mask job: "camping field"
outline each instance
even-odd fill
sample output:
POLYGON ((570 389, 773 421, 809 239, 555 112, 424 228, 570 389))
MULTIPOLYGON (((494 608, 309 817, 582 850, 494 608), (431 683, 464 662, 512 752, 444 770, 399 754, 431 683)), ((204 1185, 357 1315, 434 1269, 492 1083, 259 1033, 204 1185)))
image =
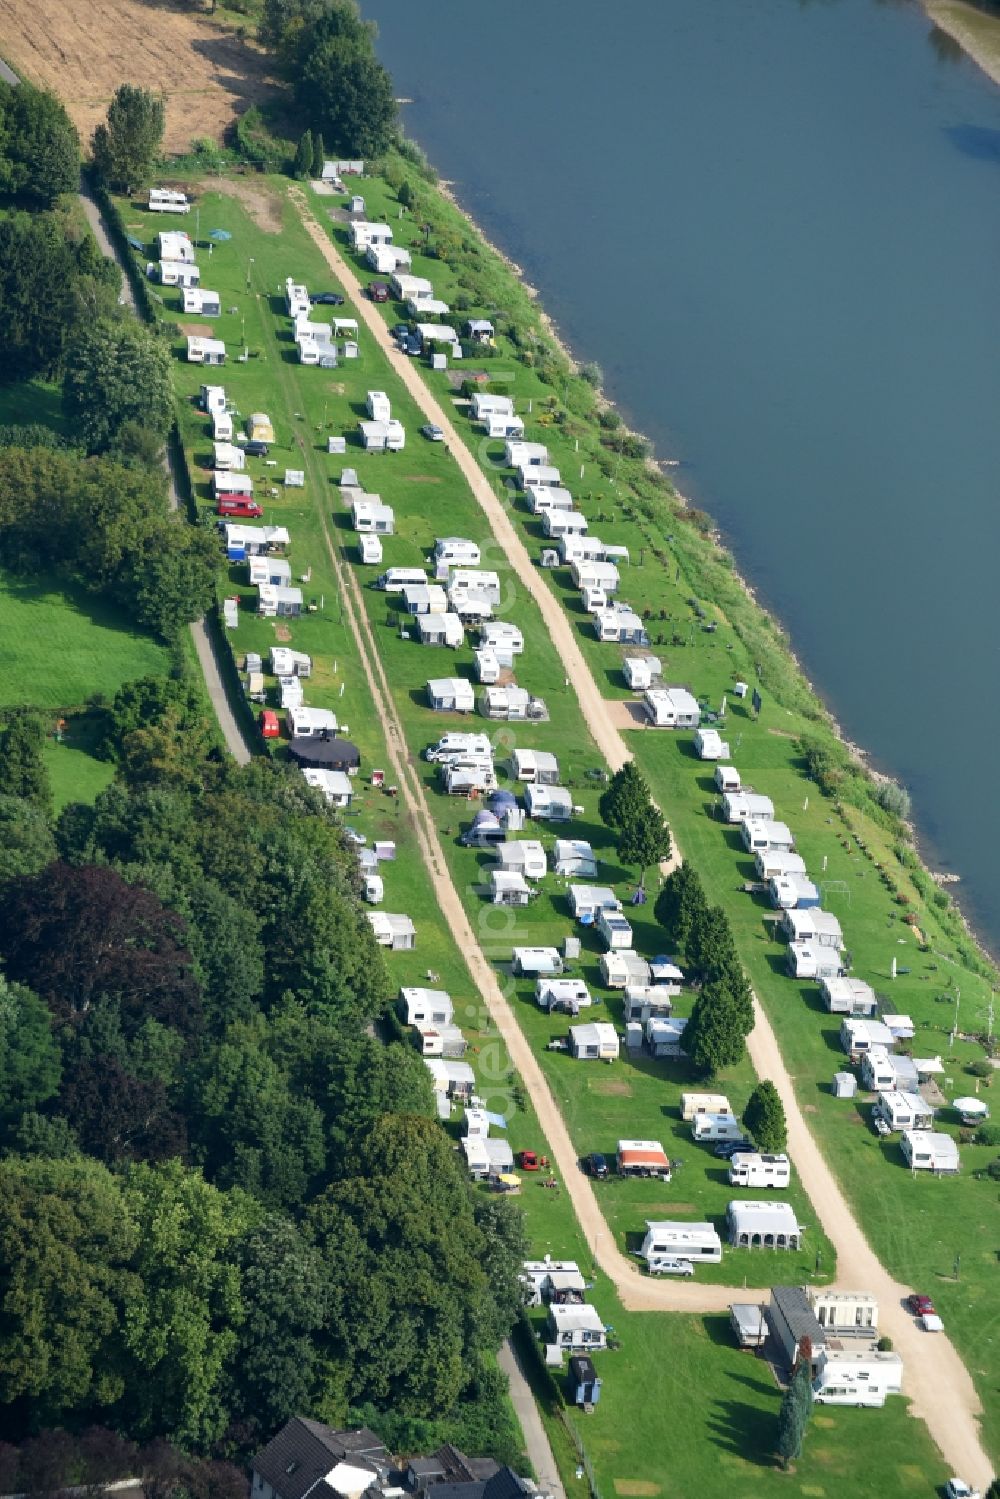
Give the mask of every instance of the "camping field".
MULTIPOLYGON (((250 462, 266 522, 289 526, 293 572, 311 609, 298 620, 265 620, 256 615, 244 568, 220 565, 220 589, 241 599, 239 627, 230 638, 238 661, 248 648, 266 653, 278 639, 310 652, 315 663, 306 701, 334 710, 363 754, 348 824, 368 838, 394 838, 398 858, 385 868, 386 910, 407 911, 418 927, 416 951, 387 955, 393 983, 437 983, 451 992, 483 1098, 508 1116, 511 1148, 547 1148, 491 1022, 473 993, 465 963, 448 934, 404 804, 369 785, 369 767, 387 765, 383 735, 342 603, 331 555, 355 571, 414 766, 427 786, 429 806, 454 880, 483 947, 503 970, 513 941, 559 941, 569 928, 562 883, 549 876, 530 911, 515 913, 516 927, 482 898, 484 856, 457 847, 457 835, 475 808, 442 795, 421 751, 448 727, 486 725, 433 714, 425 707, 424 679, 468 670, 467 656, 418 646, 390 600, 367 586, 376 569, 362 569, 335 482, 345 461, 358 468, 362 484, 395 507, 398 533, 386 544, 386 563, 417 564, 437 534, 468 535, 486 544, 481 517, 442 448, 419 437, 420 415, 363 333, 361 359, 332 371, 301 368, 295 357, 280 290, 285 276, 335 290, 332 278, 286 204, 281 235, 269 233, 227 192, 200 199, 201 224, 232 233, 202 260, 204 285, 221 291, 224 312, 217 329, 231 351, 225 370, 206 372, 180 361, 181 339, 174 339, 181 430, 194 480, 196 509, 204 524, 215 524, 207 499, 211 449, 194 397, 202 380, 223 382, 240 415, 263 408, 275 423, 274 467, 250 462), (409 435, 401 455, 365 455, 353 435, 367 387, 386 390, 409 435), (305 490, 286 489, 281 481, 287 464, 305 470, 305 490), (348 434, 348 459, 327 456, 326 436, 348 434), (241 364, 231 354, 245 343, 251 357, 241 364)), ((590 1418, 546 1412, 571 1499, 584 1499, 587 1484, 574 1480, 576 1428, 602 1494, 715 1496, 826 1493, 825 1482, 860 1493, 870 1468, 853 1439, 858 1412, 837 1412, 817 1426, 816 1456, 807 1452, 794 1479, 778 1473, 770 1456, 780 1394, 767 1365, 735 1349, 719 1320, 623 1313, 607 1281, 597 1274, 593 1299, 623 1346, 600 1357, 607 1399, 590 1418)), ((500 749, 516 744, 555 750, 584 813, 576 827, 603 850, 607 876, 626 889, 635 873, 619 867, 597 815, 601 765, 533 606, 513 590, 503 612, 522 627, 528 644, 517 680, 548 700, 552 722, 538 726, 492 724, 500 749)), ((545 1059, 581 1153, 631 1132, 632 1121, 675 1142, 671 1106, 680 1085, 666 1064, 588 1068, 558 1056, 545 1059)), ((626 1245, 659 1192, 681 1211, 722 1215, 728 1189, 714 1157, 684 1141, 685 1166, 672 1185, 610 1182, 606 1203, 614 1231, 626 1245)), ((880 1417, 887 1492, 922 1492, 940 1466, 924 1430, 910 1421, 904 1401, 892 1401, 880 1417)), ((521 1199, 533 1253, 575 1256, 591 1270, 567 1194, 526 1177, 521 1199)), ((803 1198, 795 1200, 811 1229, 806 1256, 727 1256, 725 1271, 762 1285, 781 1272, 806 1279, 815 1273, 815 1248, 825 1246, 824 1279, 832 1268, 832 1257, 803 1198)), ((537 1048, 558 1029, 519 990, 514 1004, 537 1048)), ((158 226, 132 204, 125 209, 128 232, 148 241, 158 226)), ((657 940, 648 911, 640 920, 640 941, 646 949, 657 940)), ((166 292, 161 317, 178 319, 178 293, 166 292)), ((739 1101, 750 1084, 743 1069, 727 1083, 739 1101)), ((483 563, 504 573, 504 562, 493 550, 483 563)), ((581 970, 588 973, 596 954, 588 946, 581 970)), ((448 1127, 457 1140, 461 1123, 456 1113, 448 1127)))

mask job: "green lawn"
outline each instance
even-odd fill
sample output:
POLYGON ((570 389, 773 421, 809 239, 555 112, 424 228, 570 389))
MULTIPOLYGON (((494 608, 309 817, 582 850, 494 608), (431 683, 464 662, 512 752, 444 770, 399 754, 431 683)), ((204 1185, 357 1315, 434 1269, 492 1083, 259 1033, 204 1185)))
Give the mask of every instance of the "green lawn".
MULTIPOLYGON (((393 983, 427 982, 429 971, 453 994, 485 1099, 509 1115, 511 1145, 546 1148, 529 1105, 520 1099, 503 1047, 474 996, 467 969, 443 922, 404 807, 367 784, 367 770, 386 763, 384 737, 366 687, 355 641, 344 619, 326 543, 329 536, 345 561, 364 575, 334 484, 344 461, 325 454, 328 432, 349 434, 347 462, 358 468, 362 484, 395 506, 398 534, 386 544, 386 564, 418 563, 435 536, 459 533, 489 544, 480 512, 441 447, 422 442, 419 414, 363 334, 361 359, 332 371, 301 368, 295 361, 279 291, 287 274, 316 287, 333 285, 330 274, 289 209, 281 236, 269 236, 252 225, 232 198, 205 194, 202 219, 234 234, 203 263, 204 282, 240 311, 222 317, 219 335, 238 348, 244 327, 253 358, 207 374, 178 360, 175 365, 182 431, 205 524, 214 524, 208 501, 209 441, 194 399, 201 381, 221 379, 241 413, 265 408, 276 426, 275 470, 252 464, 267 520, 289 526, 294 573, 310 575, 303 592, 316 610, 288 624, 258 618, 243 570, 220 567, 220 587, 245 599, 232 645, 238 657, 283 639, 313 654, 315 670, 306 695, 311 705, 332 707, 361 749, 363 767, 349 821, 370 836, 391 836, 397 841, 398 859, 386 869, 386 909, 408 910, 418 926, 417 950, 388 957, 393 983), (367 388, 385 389, 410 436, 402 455, 366 455, 356 446, 355 427, 367 388), (286 491, 279 481, 286 465, 305 469, 306 489, 286 491)), ((732 1492, 734 1472, 749 1495, 810 1477, 814 1494, 822 1472, 847 1491, 862 1492, 871 1468, 858 1443, 839 1436, 874 1424, 854 1411, 835 1417, 836 1453, 808 1458, 793 1481, 764 1466, 779 1396, 765 1370, 721 1340, 702 1319, 623 1315, 606 1283, 598 1282, 594 1301, 622 1338, 623 1350, 606 1355, 606 1402, 582 1428, 604 1492, 651 1493, 732 1492), (684 1398, 684 1434, 679 1442, 671 1402, 684 1398), (719 1447, 720 1462, 709 1473, 704 1443, 719 1447), (727 1409, 737 1394, 750 1417, 727 1409), (618 1402, 629 1402, 628 1434, 618 1402), (636 1452, 634 1432, 649 1433, 636 1452), (749 1395, 734 1389, 746 1377, 749 1395)), ((510 992, 526 1032, 540 1052, 581 1153, 649 1129, 685 1161, 671 1186, 610 1182, 604 1198, 613 1232, 626 1247, 649 1212, 721 1216, 729 1193, 717 1160, 688 1139, 675 1114, 681 1075, 663 1063, 592 1068, 544 1053, 544 1043, 557 1029, 516 985, 510 992)), ((596 808, 600 762, 534 606, 514 590, 504 614, 521 625, 529 642, 517 680, 547 698, 553 718, 549 725, 494 726, 503 744, 555 749, 584 812, 576 827, 603 851, 606 878, 628 892, 635 872, 618 868, 596 808)), ((549 879, 533 907, 512 917, 483 903, 483 856, 457 848, 457 834, 475 809, 434 792, 429 803, 454 878, 484 949, 503 971, 513 943, 558 940, 570 930, 563 889, 549 879)), ((401 636, 398 619, 385 597, 366 588, 365 601, 414 763, 429 784, 434 768, 417 760, 426 744, 460 722, 427 710, 422 686, 427 677, 468 671, 468 654, 431 650, 401 636)), ((528 1178, 521 1199, 534 1251, 586 1257, 566 1193, 545 1191, 528 1178)), ((791 1195, 809 1229, 803 1256, 729 1256, 717 1278, 745 1275, 749 1284, 810 1277, 817 1247, 825 1246, 824 1275, 832 1270, 832 1254, 815 1226, 815 1216, 796 1188, 791 1195)), ((939 1471, 925 1433, 907 1421, 903 1403, 895 1400, 878 1419, 887 1467, 907 1450, 925 1474, 939 1471)), ((649 952, 660 947, 648 910, 637 922, 638 946, 649 952)), ((129 204, 128 231, 148 240, 158 226, 129 204)), ((725 1081, 737 1106, 745 1098, 751 1079, 745 1067, 725 1081)), ((591 977, 596 954, 589 943, 579 971, 591 977)), ((167 293, 164 317, 177 318, 176 294, 167 293)), ((493 547, 483 565, 504 568, 493 547)), ((908 1492, 901 1480, 888 1492, 908 1492)))
POLYGON ((114 778, 115 768, 111 762, 96 758, 93 749, 97 725, 91 716, 82 714, 70 718, 60 740, 49 738, 45 746, 45 761, 49 773, 54 809, 57 815, 69 802, 93 803, 114 778))
POLYGON ((0 577, 0 706, 29 705, 42 709, 63 711, 83 704, 96 694, 112 695, 123 682, 166 670, 167 653, 152 637, 134 629, 120 610, 81 591, 38 576, 23 578, 4 575, 0 577))
POLYGON ((17 425, 36 424, 50 427, 61 434, 65 433, 65 427, 61 403, 61 390, 59 386, 38 380, 11 384, 0 384, 0 425, 17 425))

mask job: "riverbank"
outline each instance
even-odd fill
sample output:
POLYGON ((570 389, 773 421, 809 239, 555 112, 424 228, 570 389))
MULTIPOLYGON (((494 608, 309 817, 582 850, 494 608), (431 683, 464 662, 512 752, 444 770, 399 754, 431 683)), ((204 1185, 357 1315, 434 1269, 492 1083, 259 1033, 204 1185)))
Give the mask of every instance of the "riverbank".
POLYGON ((935 25, 953 39, 961 48, 995 83, 1000 84, 1000 15, 989 14, 967 0, 924 0, 924 9, 935 25))

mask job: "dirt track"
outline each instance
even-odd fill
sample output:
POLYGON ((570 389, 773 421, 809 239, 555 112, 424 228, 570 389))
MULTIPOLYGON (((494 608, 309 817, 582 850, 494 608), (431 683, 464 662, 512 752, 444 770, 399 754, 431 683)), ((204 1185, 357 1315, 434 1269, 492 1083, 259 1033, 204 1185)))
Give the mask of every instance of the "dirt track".
MULTIPOLYGON (((407 761, 404 737, 354 575, 347 569, 348 606, 390 742, 390 755, 416 826, 423 855, 440 897, 440 906, 534 1104, 552 1156, 570 1194, 583 1233, 597 1264, 613 1281, 626 1309, 698 1312, 725 1310, 732 1299, 747 1299, 745 1289, 649 1280, 617 1247, 588 1180, 579 1170, 577 1154, 543 1073, 476 938, 447 868, 420 782, 407 761)), ((981 1443, 977 1418, 982 1409, 974 1385, 949 1338, 921 1333, 901 1304, 909 1289, 894 1282, 875 1257, 805 1122, 770 1024, 758 1004, 748 1050, 759 1076, 771 1078, 781 1094, 788 1118, 789 1152, 815 1210, 838 1254, 838 1285, 874 1292, 880 1303, 880 1324, 904 1359, 906 1393, 948 1462, 966 1479, 985 1488, 992 1479, 992 1466, 981 1443)), ((565 616, 534 567, 519 534, 443 408, 427 388, 414 365, 396 350, 378 309, 364 297, 359 280, 311 212, 300 189, 290 189, 308 231, 371 333, 427 419, 443 428, 449 448, 519 578, 539 606, 593 736, 611 768, 618 768, 630 754, 613 724, 565 616)))
POLYGON ((164 145, 167 152, 185 152, 199 136, 219 140, 233 118, 271 93, 264 53, 215 27, 205 16, 175 10, 152 0, 0 0, 0 36, 5 57, 26 80, 49 87, 61 97, 86 147, 117 86, 127 80, 165 93, 167 122, 164 145))

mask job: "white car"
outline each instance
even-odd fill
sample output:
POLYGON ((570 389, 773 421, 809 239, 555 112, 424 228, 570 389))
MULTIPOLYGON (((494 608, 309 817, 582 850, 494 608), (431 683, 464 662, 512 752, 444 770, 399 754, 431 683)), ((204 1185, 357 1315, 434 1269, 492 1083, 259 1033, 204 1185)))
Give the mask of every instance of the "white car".
POLYGON ((953 1476, 948 1481, 945 1488, 946 1499, 981 1499, 980 1492, 971 1488, 963 1479, 953 1476))
POLYGON ((923 1330, 934 1333, 942 1332, 945 1328, 942 1319, 937 1315, 933 1313, 924 1313, 920 1319, 923 1330))
POLYGON ((694 1268, 692 1263, 689 1259, 667 1256, 652 1256, 648 1262, 648 1267, 650 1275, 674 1275, 688 1277, 694 1275, 694 1268))

